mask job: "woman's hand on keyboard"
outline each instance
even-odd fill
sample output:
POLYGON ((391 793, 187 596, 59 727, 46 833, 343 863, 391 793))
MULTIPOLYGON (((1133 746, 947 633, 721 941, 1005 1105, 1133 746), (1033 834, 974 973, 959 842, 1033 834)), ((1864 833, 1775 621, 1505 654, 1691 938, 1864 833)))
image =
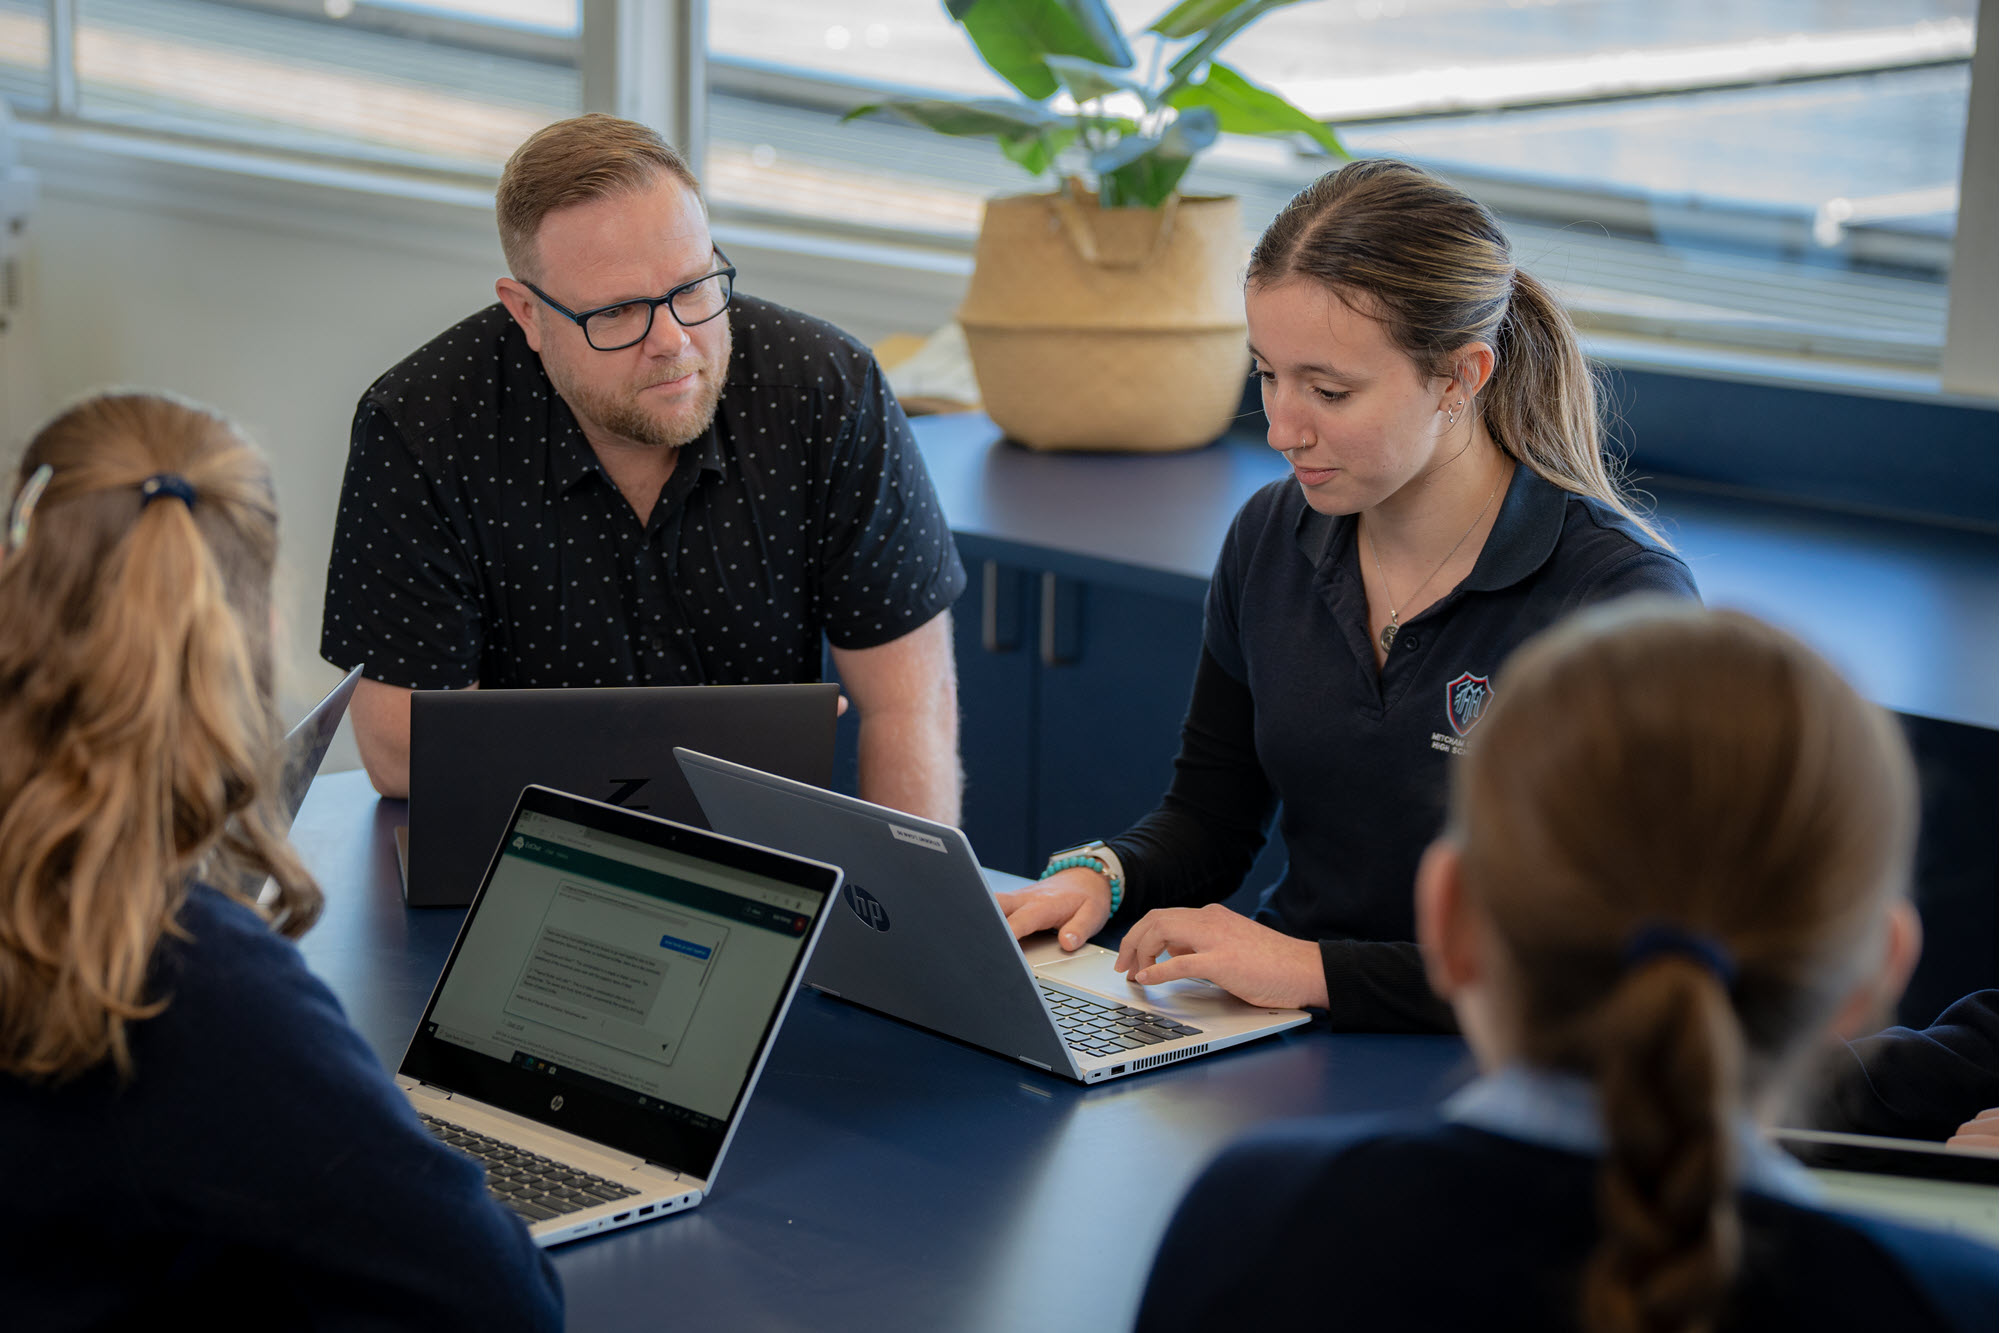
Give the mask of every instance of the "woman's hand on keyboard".
POLYGON ((1253 1005, 1283 1008, 1324 1007, 1327 1003, 1324 969, 1318 945, 1314 941, 1295 939, 1216 904, 1197 909, 1173 908, 1152 910, 1127 932, 1115 966, 1136 984, 1149 985, 1185 978, 1207 980, 1253 1005), (1162 951, 1173 956, 1159 961, 1162 951))
POLYGON ((996 894, 997 900, 1017 940, 1046 929, 1058 929, 1061 948, 1072 952, 1099 931, 1110 917, 1110 885, 1105 876, 1084 866, 1061 871, 1027 888, 996 894))

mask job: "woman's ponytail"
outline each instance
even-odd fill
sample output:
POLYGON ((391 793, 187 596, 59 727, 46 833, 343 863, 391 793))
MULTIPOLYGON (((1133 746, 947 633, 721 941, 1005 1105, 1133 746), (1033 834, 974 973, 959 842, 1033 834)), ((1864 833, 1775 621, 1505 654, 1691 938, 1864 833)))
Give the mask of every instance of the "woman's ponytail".
POLYGON ((128 1024, 156 1013, 166 998, 146 991, 153 956, 195 878, 247 899, 269 875, 279 886, 271 916, 286 934, 302 933, 319 912, 320 893, 276 828, 271 809, 279 758, 266 629, 276 516, 262 462, 218 417, 162 398, 125 395, 90 400, 55 420, 32 443, 23 472, 47 463, 53 472, 23 545, 0 564, 0 617, 12 630, 0 644, 0 1072, 59 1082, 108 1060, 129 1074, 128 1024))
POLYGON ((1670 954, 1629 971, 1607 998, 1591 1031, 1606 1146, 1599 1174, 1600 1243, 1586 1266, 1582 1288, 1582 1327, 1592 1333, 1704 1333, 1713 1328, 1739 1263, 1733 1128, 1737 1120, 1743 1038, 1720 980, 1694 959, 1670 954))
POLYGON ((1514 269, 1507 312, 1497 330, 1495 371, 1480 396, 1488 431, 1502 448, 1546 480, 1606 504, 1663 546, 1669 545, 1662 533, 1631 503, 1603 448, 1595 379, 1583 355, 1570 318, 1547 287, 1529 273, 1514 269))

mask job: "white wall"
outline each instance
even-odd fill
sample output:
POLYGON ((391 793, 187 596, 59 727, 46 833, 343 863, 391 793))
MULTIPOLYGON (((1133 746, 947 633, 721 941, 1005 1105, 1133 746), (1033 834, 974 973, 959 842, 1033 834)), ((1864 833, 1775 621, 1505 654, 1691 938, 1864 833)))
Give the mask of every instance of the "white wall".
MULTIPOLYGON (((492 299, 492 282, 502 269, 488 195, 440 187, 418 195, 384 196, 364 181, 305 171, 289 182, 245 172, 224 155, 187 151, 141 156, 104 137, 42 130, 25 155, 42 176, 42 201, 28 236, 23 330, 32 341, 25 374, 0 378, 0 386, 27 382, 36 402, 7 404, 0 422, 33 423, 81 393, 110 386, 169 389, 211 404, 239 422, 271 455, 280 500, 283 545, 281 691, 287 717, 296 716, 338 678, 316 654, 326 563, 352 413, 359 394, 374 377, 434 334, 492 299)), ((871 341, 893 331, 925 332, 950 316, 969 264, 964 256, 893 251, 836 241, 800 245, 775 233, 717 228, 751 291, 823 315, 871 341)), ((354 765, 353 751, 344 738, 328 767, 354 765)), ((0 442, 0 458, 11 466, 24 436, 0 442)))
MULTIPOLYGON (((499 247, 446 258, 210 218, 198 219, 77 197, 48 187, 28 245, 26 331, 35 339, 40 397, 25 419, 38 421, 78 394, 111 386, 169 389, 213 405, 243 426, 272 459, 281 509, 281 699, 289 719, 339 677, 317 654, 320 603, 351 414, 361 389, 393 361, 489 297, 499 247)), ((10 460, 25 440, 8 441, 10 460)), ((351 749, 335 761, 354 764, 351 749)))

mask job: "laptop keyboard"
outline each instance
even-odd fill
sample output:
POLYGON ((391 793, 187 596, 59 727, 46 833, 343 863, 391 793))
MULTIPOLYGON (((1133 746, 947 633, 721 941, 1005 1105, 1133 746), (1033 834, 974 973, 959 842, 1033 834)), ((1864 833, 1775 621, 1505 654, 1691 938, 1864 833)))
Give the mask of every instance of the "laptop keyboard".
POLYGON ((582 1171, 420 1112, 419 1119, 441 1141, 477 1159, 486 1167, 489 1192, 531 1223, 546 1220, 637 1195, 637 1190, 582 1171))
POLYGON ((1177 1037, 1199 1035, 1200 1030, 1148 1010, 1096 1001, 1042 983, 1041 991, 1049 1002, 1065 1044, 1073 1050, 1092 1055, 1115 1055, 1168 1041, 1177 1037))

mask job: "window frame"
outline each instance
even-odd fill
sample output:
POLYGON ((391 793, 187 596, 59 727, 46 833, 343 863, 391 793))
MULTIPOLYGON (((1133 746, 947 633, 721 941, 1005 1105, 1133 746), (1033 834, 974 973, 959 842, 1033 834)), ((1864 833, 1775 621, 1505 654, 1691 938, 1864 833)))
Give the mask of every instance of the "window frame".
MULTIPOLYGON (((1995 325, 2000 309, 1994 274, 1994 5, 1980 4, 1943 361, 1938 374, 1883 372, 1704 344, 1614 336, 1587 340, 1587 349, 1612 371, 1646 376, 1768 386, 1810 394, 1898 399, 1947 408, 1992 409, 1995 400, 1995 325)), ((583 107, 645 122, 687 150, 699 174, 707 145, 706 106, 710 88, 822 107, 868 91, 866 85, 707 55, 707 0, 581 0, 580 63, 583 107)), ((156 177, 174 162, 235 175, 264 175, 280 195, 289 187, 317 186, 382 196, 386 211, 407 218, 411 202, 490 208, 491 176, 382 167, 332 154, 283 154, 239 147, 221 136, 206 142, 95 123, 78 114, 75 41, 78 0, 47 0, 51 50, 49 112, 22 116, 17 135, 51 145, 87 143, 97 153, 125 148, 151 163, 156 177)), ((949 288, 969 269, 971 243, 865 228, 735 214, 717 209, 717 232, 753 260, 773 258, 831 295, 844 312, 884 290, 884 308, 900 315, 935 309, 934 324, 950 316, 949 288), (912 279, 883 288, 883 277, 906 260, 912 279)), ((1910 495, 1895 507, 1964 523, 1963 496, 1934 504, 1910 495)), ((1864 451, 1882 449, 1878 438, 1829 448, 1820 466, 1829 477, 1864 451)), ((1793 491, 1808 502, 1827 502, 1825 479, 1806 478, 1793 491)), ((1773 482, 1770 468, 1754 467, 1741 481, 1761 491, 1773 482)), ((1649 466, 1675 472, 1673 461, 1639 442, 1649 466)), ((1989 461, 1970 460, 1974 479, 1990 471, 1989 461)), ((461 233, 467 221, 460 213, 447 230, 461 233)), ((265 199, 265 206, 280 214, 295 211, 265 199)))

